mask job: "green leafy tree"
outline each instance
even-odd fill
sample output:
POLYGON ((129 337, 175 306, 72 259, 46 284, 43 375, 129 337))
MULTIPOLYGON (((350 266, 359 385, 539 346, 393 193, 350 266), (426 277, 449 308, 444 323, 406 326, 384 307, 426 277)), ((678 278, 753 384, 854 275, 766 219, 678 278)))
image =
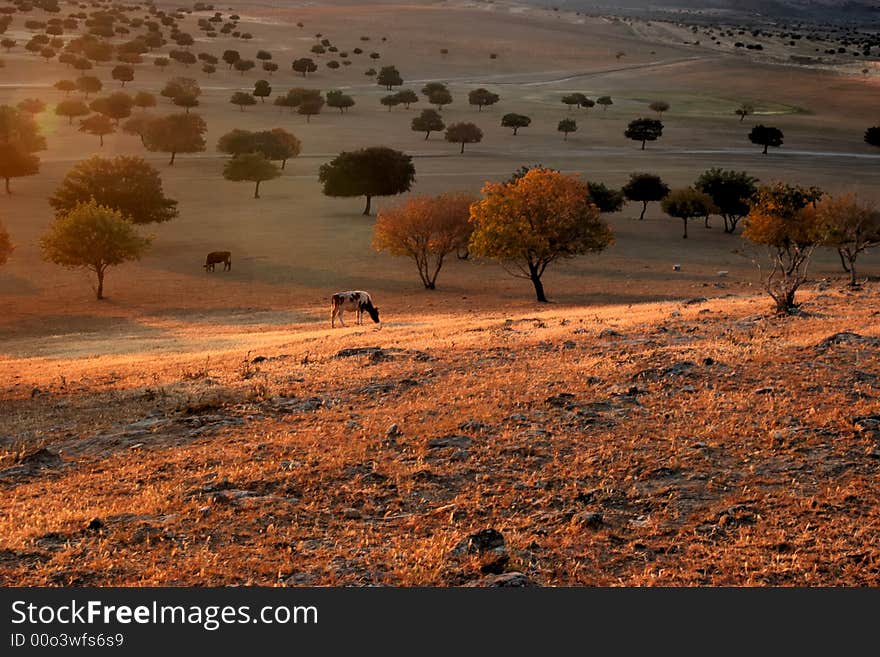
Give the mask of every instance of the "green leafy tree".
POLYGON ((634 141, 641 141, 641 150, 645 150, 646 141, 655 141, 662 135, 663 127, 662 122, 656 119, 646 118, 639 118, 630 122, 624 134, 628 138, 634 141))
POLYGON ((251 94, 244 92, 234 92, 230 99, 230 103, 240 106, 240 111, 244 111, 246 106, 251 106, 256 104, 256 100, 251 94))
POLYGON ((252 95, 261 99, 261 102, 265 102, 265 98, 271 95, 272 91, 272 88, 268 81, 260 79, 256 82, 254 86, 254 90, 252 95))
POLYGON ((377 84, 386 87, 387 91, 392 91, 393 87, 402 85, 404 81, 396 67, 392 66, 383 66, 380 70, 377 76, 377 84))
POLYGON ((122 129, 123 133, 139 137, 143 146, 147 145, 145 143, 144 135, 150 122, 153 120, 153 117, 147 113, 140 113, 132 117, 122 124, 122 129))
POLYGON ((452 103, 452 94, 445 88, 443 89, 438 89, 431 92, 427 97, 429 103, 437 106, 439 111, 442 111, 443 106, 452 103))
POLYGON ((11 178, 25 177, 39 173, 40 159, 35 153, 46 149, 46 141, 42 136, 32 115, 8 105, 0 105, 0 177, 5 180, 6 193, 11 194, 10 182, 11 178))
POLYGON ((255 138, 255 142, 257 151, 263 154, 268 160, 280 160, 282 171, 285 167, 288 159, 297 157, 300 154, 302 145, 299 139, 291 133, 281 128, 275 128, 271 130, 256 133, 255 138))
POLYGON ((151 243, 151 238, 141 236, 131 222, 120 211, 100 205, 93 199, 78 206, 52 223, 49 230, 40 240, 43 256, 47 261, 70 268, 84 268, 94 272, 97 280, 95 291, 97 300, 103 299, 104 280, 107 269, 131 260, 139 260, 151 243))
POLYGON ((87 115, 91 112, 88 107, 83 101, 75 99, 69 99, 67 100, 63 100, 56 105, 55 111, 56 115, 68 117, 69 125, 71 125, 74 118, 75 118, 87 115))
POLYGON ((400 90, 394 95, 398 100, 399 103, 404 105, 405 108, 408 109, 412 103, 418 102, 419 98, 415 92, 411 90, 400 90))
POLYGON ((301 74, 304 78, 310 73, 317 71, 317 65, 311 58, 301 58, 293 61, 292 66, 293 70, 301 74))
POLYGON ((643 205, 639 219, 643 221, 649 201, 650 202, 660 201, 668 195, 670 191, 669 187, 664 183, 660 177, 654 174, 644 173, 633 173, 627 183, 622 189, 623 194, 628 200, 642 203, 643 205))
POLYGON ((69 96, 70 92, 77 90, 77 84, 72 80, 64 79, 60 80, 53 85, 55 89, 64 92, 65 96, 69 96))
POLYGON ((90 94, 100 92, 103 87, 102 82, 97 77, 91 76, 81 76, 76 80, 77 88, 88 98, 90 94))
POLYGON ((561 101, 569 107, 569 111, 573 108, 577 106, 583 106, 588 99, 583 93, 575 92, 576 93, 567 94, 562 97, 561 101))
POLYGON ((612 189, 603 183, 598 182, 588 181, 587 183, 590 200, 594 203, 601 213, 613 213, 621 211, 626 200, 622 191, 618 189, 612 189))
POLYGON ((743 237, 757 244, 767 246, 770 259, 770 267, 766 275, 762 274, 764 287, 775 303, 776 311, 780 314, 787 314, 797 311, 798 305, 795 301, 796 292, 807 279, 808 266, 816 248, 826 240, 829 232, 815 207, 822 196, 822 191, 814 187, 808 188, 780 183, 759 186, 746 221, 743 237))
POLYGON ((100 146, 103 147, 104 143, 104 135, 115 133, 115 128, 111 120, 108 116, 101 114, 95 114, 80 120, 79 131, 95 135, 99 137, 100 141, 100 146))
POLYGON ((328 107, 339 109, 341 114, 343 113, 349 108, 355 105, 355 100, 349 95, 345 94, 339 90, 332 90, 327 92, 326 97, 326 103, 328 107))
POLYGON ((569 133, 577 131, 577 124, 575 120, 571 119, 564 119, 559 121, 557 130, 564 133, 564 140, 567 140, 567 136, 569 133))
POLYGON ((587 185, 575 176, 544 168, 532 168, 517 179, 502 183, 487 183, 482 189, 483 199, 471 205, 471 220, 474 230, 469 243, 469 253, 499 261, 511 275, 531 280, 538 302, 547 302, 542 278, 548 266, 557 261, 592 252, 600 252, 614 242, 611 231, 590 199, 587 185))
POLYGON ((380 99, 380 103, 384 106, 388 107, 389 113, 392 109, 392 108, 400 104, 401 104, 400 100, 397 94, 392 94, 384 96, 380 99))
POLYGON ((596 99, 596 104, 601 105, 605 112, 609 106, 613 105, 613 99, 609 96, 602 96, 596 99))
POLYGON ((377 251, 389 253, 393 256, 408 257, 414 261, 425 289, 436 290, 436 281, 446 257, 467 247, 472 230, 469 207, 475 199, 467 194, 444 194, 436 197, 423 196, 410 199, 398 206, 380 210, 374 229, 373 246, 377 251))
POLYGON ((182 94, 175 96, 172 101, 174 105, 185 109, 185 113, 189 114, 189 110, 199 106, 200 102, 196 96, 186 93, 182 93, 182 94))
POLYGON ((281 175, 280 168, 266 158, 262 153, 253 152, 239 155, 227 161, 224 166, 223 173, 224 178, 231 181, 248 181, 255 182, 254 199, 260 198, 259 191, 261 182, 277 178, 281 175))
POLYGON ((231 69, 235 63, 241 59, 240 53, 236 50, 232 49, 227 49, 229 50, 225 50, 222 56, 222 60, 227 64, 229 69, 231 69))
POLYGON ((763 146, 763 154, 767 155, 769 147, 779 148, 782 145, 784 136, 782 131, 778 128, 761 125, 757 125, 751 131, 749 135, 749 139, 752 143, 763 146))
POLYGON ((119 120, 130 117, 133 104, 133 99, 126 92, 115 92, 106 97, 98 98, 91 103, 90 107, 93 111, 105 116, 113 121, 118 126, 119 120))
POLYGON ((42 113, 46 109, 46 105, 42 100, 35 98, 25 98, 17 103, 16 107, 21 111, 32 116, 42 113))
POLYGON ((876 126, 874 127, 869 127, 866 131, 864 137, 864 141, 868 144, 876 147, 880 147, 880 126, 876 126))
POLYGON ((682 189, 672 190, 661 202, 662 210, 671 217, 681 219, 684 227, 683 240, 688 238, 687 228, 689 220, 699 217, 707 217, 717 212, 718 208, 713 203, 711 197, 707 194, 689 187, 682 189))
POLYGON ((246 130, 238 129, 233 130, 221 136, 218 140, 216 149, 220 152, 236 157, 243 154, 256 151, 255 137, 255 133, 246 130))
POLYGON ((695 187, 709 195, 712 199, 724 221, 724 231, 729 234, 733 234, 739 221, 749 213, 751 200, 756 192, 758 179, 749 175, 744 171, 723 170, 719 168, 713 168, 704 172, 695 182, 695 187))
POLYGON ((133 66, 121 64, 114 67, 111 72, 111 76, 113 79, 121 82, 121 86, 124 87, 126 83, 134 80, 134 70, 133 66))
POLYGON ((437 131, 441 131, 445 129, 445 124, 437 111, 432 109, 427 109, 422 111, 418 117, 414 117, 411 122, 411 130, 419 132, 425 132, 425 141, 429 138, 431 132, 437 131))
POLYGON ((341 197, 366 196, 366 203, 363 214, 369 216, 371 208, 371 199, 375 196, 395 195, 409 191, 415 178, 415 169, 408 154, 386 147, 370 147, 354 151, 342 152, 330 162, 321 166, 319 170, 319 180, 323 186, 323 193, 328 196, 341 197))
POLYGON ((308 124, 310 121, 310 117, 320 113, 325 103, 324 98, 318 93, 304 96, 297 108, 297 113, 305 116, 308 124))
POLYGON ((128 156, 118 156, 111 159, 94 156, 76 164, 66 175, 49 200, 57 218, 64 216, 79 205, 93 199, 99 204, 119 211, 134 224, 161 223, 169 221, 178 215, 177 202, 164 196, 161 178, 157 170, 140 157, 128 156))
POLYGON ((239 72, 242 77, 244 73, 254 68, 255 66, 255 61, 250 60, 241 59, 234 63, 233 68, 239 72))
POLYGON ((531 122, 531 118, 527 116, 514 113, 509 113, 502 116, 501 126, 513 128, 513 135, 518 135, 518 129, 529 126, 531 122))
POLYGON ((138 91, 133 98, 133 105, 143 110, 148 108, 155 107, 157 103, 154 95, 148 92, 142 91, 138 91))
POLYGON ((204 151, 206 145, 204 135, 207 129, 204 119, 199 114, 172 114, 162 117, 156 118, 148 124, 144 139, 146 147, 149 151, 171 153, 169 165, 173 166, 177 153, 192 153, 204 151))
POLYGON ((748 103, 743 103, 733 112, 740 117, 740 123, 748 116, 754 113, 755 109, 754 106, 748 103))
POLYGON ((650 109, 658 114, 658 117, 662 118, 663 113, 670 109, 670 104, 665 101, 653 101, 649 106, 650 109))
POLYGON ((483 133, 479 127, 472 123, 465 122, 461 122, 450 125, 446 130, 445 137, 447 142, 461 144, 461 148, 460 153, 464 154, 465 144, 472 143, 478 143, 482 141, 483 133))
POLYGON ((490 106, 495 104, 500 100, 500 96, 483 88, 479 88, 469 92, 468 96, 469 104, 478 106, 478 111, 482 111, 483 106, 490 106))

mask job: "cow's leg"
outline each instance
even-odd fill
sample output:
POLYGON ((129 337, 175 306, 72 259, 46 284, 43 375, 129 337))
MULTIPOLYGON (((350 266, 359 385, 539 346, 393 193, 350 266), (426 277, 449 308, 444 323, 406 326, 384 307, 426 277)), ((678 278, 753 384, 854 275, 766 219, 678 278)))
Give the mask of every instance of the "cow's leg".
POLYGON ((340 307, 339 311, 338 312, 338 318, 342 327, 346 326, 343 319, 344 311, 344 309, 340 307))

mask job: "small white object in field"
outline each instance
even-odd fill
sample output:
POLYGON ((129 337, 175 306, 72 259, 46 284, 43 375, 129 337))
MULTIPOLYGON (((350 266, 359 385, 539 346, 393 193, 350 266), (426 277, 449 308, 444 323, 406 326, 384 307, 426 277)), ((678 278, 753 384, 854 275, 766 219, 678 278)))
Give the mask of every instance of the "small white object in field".
POLYGON ((717 274, 719 277, 723 277, 727 276, 729 272, 726 270, 720 270, 722 271, 718 271, 717 274))
POLYGON ((673 267, 673 271, 680 271, 681 269, 681 268, 680 264, 674 264, 673 267))

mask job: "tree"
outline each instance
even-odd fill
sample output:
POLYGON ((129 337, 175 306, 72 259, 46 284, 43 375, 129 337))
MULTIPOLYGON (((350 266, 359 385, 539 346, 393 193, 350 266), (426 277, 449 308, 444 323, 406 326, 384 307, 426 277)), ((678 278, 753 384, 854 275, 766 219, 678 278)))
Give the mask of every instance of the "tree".
POLYGON ((750 176, 744 171, 728 171, 717 168, 713 168, 704 172, 695 182, 695 187, 711 197, 724 221, 724 231, 729 234, 733 234, 739 221, 749 213, 751 200, 757 189, 756 184, 758 180, 750 176))
POLYGON ((753 114, 755 110, 754 106, 748 103, 743 103, 733 112, 740 117, 740 122, 742 122, 746 116, 753 114))
POLYGON ((626 199, 622 191, 618 189, 611 189, 604 184, 599 182, 588 181, 589 198, 594 203, 601 213, 612 213, 620 211, 623 207, 626 199))
POLYGON ((224 51, 221 59, 229 66, 227 67, 231 69, 234 64, 241 59, 240 53, 237 50, 229 49, 224 51))
POLYGON ((1 223, 0 226, 0 266, 6 263, 14 248, 9 235, 1 223))
POLYGON ((253 94, 252 95, 261 99, 261 102, 265 102, 265 98, 272 94, 272 88, 268 81, 262 79, 255 82, 253 94))
POLYGON ((148 247, 152 239, 139 235, 133 224, 119 211, 100 205, 94 200, 81 204, 53 222, 49 230, 40 240, 43 256, 47 261, 70 268, 85 268, 94 272, 97 278, 96 296, 98 300, 103 299, 104 278, 108 268, 132 260, 139 260, 148 247))
POLYGON ((187 115, 191 109, 197 107, 200 103, 196 96, 187 93, 183 93, 176 96, 172 99, 173 105, 184 108, 187 115))
POLYGON ((256 100, 251 94, 244 92, 234 92, 230 99, 230 103, 238 105, 240 107, 240 111, 244 111, 245 106, 251 106, 256 104, 256 100))
POLYGON ((662 114, 670 109, 670 104, 665 101, 653 101, 649 106, 650 109, 658 114, 659 117, 662 118, 662 114))
POLYGON ((325 103, 324 99, 319 92, 314 93, 316 94, 304 96, 297 108, 297 113, 306 116, 307 122, 309 124, 311 116, 319 114, 325 103))
POLYGON ((121 91, 113 93, 106 97, 96 99, 91 103, 90 108, 94 111, 99 113, 113 120, 116 125, 118 125, 119 120, 130 116, 133 103, 132 98, 126 93, 121 91))
POLYGON ((465 144, 472 143, 478 143, 482 141, 483 133, 479 127, 472 123, 465 122, 461 122, 450 125, 447 129, 445 135, 446 141, 452 143, 461 143, 461 148, 460 153, 464 153, 465 144))
POLYGON ((575 120, 571 119, 564 119, 559 121, 557 130, 564 133, 564 140, 567 140, 567 136, 569 133, 577 131, 577 124, 575 120))
POLYGON ((808 266, 815 248, 827 239, 828 231, 822 224, 818 214, 813 207, 823 195, 817 188, 806 188, 780 183, 758 187, 742 236, 757 244, 767 246, 772 266, 763 281, 765 289, 775 302, 778 314, 789 314, 796 311, 795 295, 800 286, 806 281, 808 266))
POLYGON ((393 256, 408 257, 414 261, 425 289, 436 290, 436 281, 445 259, 449 255, 467 247, 472 230, 469 207, 476 200, 468 194, 444 194, 436 197, 421 196, 410 199, 402 204, 379 212, 373 233, 373 246, 377 251, 389 253, 393 256))
POLYGON ((173 102, 178 98, 184 96, 195 98, 201 95, 201 89, 198 83, 195 79, 186 77, 175 77, 168 81, 163 88, 160 93, 164 97, 168 98, 173 102))
POLYGON ((659 176, 647 173, 632 173, 629 182, 622 189, 625 197, 631 201, 642 202, 643 206, 639 219, 643 220, 649 202, 656 201, 660 201, 668 195, 670 190, 668 186, 663 182, 659 176))
POLYGON ((690 187, 671 191, 662 201, 661 206, 664 212, 672 217, 682 219, 684 228, 683 239, 688 239, 687 229, 688 221, 696 217, 706 217, 718 211, 709 195, 690 187))
POLYGON ((146 113, 140 113, 127 120, 122 126, 122 130, 125 134, 137 136, 140 138, 142 145, 145 145, 144 135, 149 124, 154 118, 146 113))
POLYGON ((319 170, 319 180, 323 186, 323 193, 328 196, 341 197, 366 196, 366 204, 363 212, 365 216, 370 214, 372 196, 394 195, 409 191, 415 178, 415 169, 408 154, 386 147, 370 147, 355 151, 343 152, 336 156, 331 162, 323 164, 319 170))
POLYGON ((262 65, 263 70, 267 72, 270 76, 279 69, 279 65, 277 63, 268 61, 264 61, 262 65))
POLYGON ((656 119, 646 118, 639 118, 630 122, 624 134, 628 138, 635 141, 641 141, 642 145, 640 149, 644 150, 647 141, 655 141, 662 135, 663 127, 662 122, 656 119))
POLYGON ((432 109, 427 109, 422 111, 418 117, 414 117, 411 122, 411 130, 419 132, 425 132, 425 141, 429 138, 430 133, 434 131, 440 131, 445 129, 445 125, 441 117, 437 111, 432 109))
POLYGON ((612 105, 614 100, 609 96, 602 96, 596 99, 596 103, 602 106, 604 111, 606 111, 608 107, 612 105))
POLYGON ((227 161, 224 166, 223 173, 224 178, 231 181, 250 181, 256 183, 255 187, 254 198, 259 199, 259 190, 261 182, 277 178, 281 175, 280 169, 261 153, 253 152, 239 155, 227 161))
POLYGON ((96 93, 100 92, 103 86, 102 82, 97 77, 91 76, 82 76, 76 80, 77 88, 86 95, 87 99, 91 93, 96 93))
POLYGON ((602 250, 614 242, 612 233, 589 198, 588 186, 575 176, 544 168, 533 168, 515 180, 502 183, 486 183, 482 190, 484 198, 471 206, 471 221, 475 228, 469 243, 469 250, 473 255, 497 259, 511 275, 529 279, 533 284, 538 302, 547 302, 542 279, 547 267, 555 261, 602 250))
POLYGON ((171 153, 169 165, 173 166, 177 153, 190 153, 201 152, 205 150, 205 142, 204 135, 207 129, 205 122, 199 114, 173 114, 155 119, 148 124, 144 139, 146 147, 149 151, 171 153))
POLYGON ((561 101, 569 107, 569 110, 576 106, 583 106, 588 99, 584 94, 577 92, 575 93, 567 94, 562 97, 561 101))
POLYGON ((262 61, 267 61, 272 59, 272 54, 265 50, 259 50, 256 54, 256 58, 262 61))
POLYGON ((142 91, 138 91, 133 98, 133 105, 142 109, 145 109, 156 106, 156 99, 154 95, 148 92, 142 91))
POLYGON ((392 91, 394 86, 398 86, 402 85, 404 81, 396 67, 392 66, 385 66, 380 69, 377 78, 377 84, 386 87, 388 91, 392 91))
POLYGON ((758 125, 753 128, 749 135, 749 139, 752 143, 763 146, 763 154, 767 155, 769 146, 780 147, 783 143, 783 132, 777 128, 773 127, 767 127, 763 125, 758 125))
POLYGON ((32 116, 41 113, 46 110, 46 105, 42 100, 35 98, 25 98, 17 103, 16 107, 21 111, 32 116))
POLYGON ((3 38, 0 42, 0 47, 2 47, 9 53, 14 46, 16 45, 16 41, 12 39, 8 38, 3 38))
POLYGON ((158 57, 154 59, 154 65, 162 69, 166 68, 170 63, 170 59, 163 57, 158 57))
POLYGON ((244 72, 247 72, 255 67, 255 62, 251 60, 240 59, 233 64, 233 67, 243 76, 244 72))
POLYGON ((344 113, 350 107, 354 106, 355 102, 351 96, 343 93, 339 90, 332 90, 327 92, 326 97, 326 104, 330 107, 336 108, 340 110, 340 113, 344 113))
POLYGON ((438 110, 442 111, 442 106, 452 103, 452 94, 445 88, 443 89, 437 89, 428 94, 427 98, 429 103, 437 106, 438 110))
POLYGON ((169 221, 178 215, 177 201, 165 197, 159 172, 142 158, 131 156, 118 156, 111 159, 94 156, 76 164, 66 175, 49 200, 57 218, 62 217, 81 204, 93 199, 100 205, 117 210, 134 224, 161 223, 169 221))
POLYGON ((69 120, 69 124, 72 124, 73 118, 87 115, 91 112, 88 107, 84 102, 74 99, 69 100, 63 100, 56 105, 55 112, 57 116, 66 116, 69 120))
POLYGON ((419 97, 413 90, 399 90, 394 96, 398 99, 398 102, 404 105, 406 109, 409 109, 410 105, 419 101, 419 97))
POLYGON ((389 113, 392 109, 392 108, 400 104, 401 102, 397 94, 393 94, 384 96, 380 100, 381 104, 388 107, 389 113))
POLYGON ((469 92, 468 96, 469 104, 478 106, 478 111, 482 110, 483 106, 492 106, 500 100, 500 96, 483 88, 479 88, 469 92))
POLYGON ((823 245, 837 249, 844 270, 850 275, 850 287, 854 288, 858 287, 858 283, 855 264, 859 254, 880 243, 880 213, 874 203, 859 201, 852 193, 838 196, 825 196, 816 205, 817 220, 824 226, 827 232, 823 245))
POLYGON ((134 67, 127 65, 117 65, 112 69, 111 74, 112 78, 121 82, 121 86, 124 87, 126 82, 130 82, 134 80, 134 67))
POLYGON ((502 116, 501 127, 509 127, 513 128, 513 135, 517 135, 519 128, 529 126, 531 122, 531 118, 527 116, 514 113, 509 113, 502 116))
POLYGON ((880 147, 880 125, 875 127, 869 127, 866 131, 864 137, 864 141, 868 144, 873 146, 880 147))
POLYGON ((233 130, 221 136, 218 140, 216 148, 220 152, 236 157, 240 155, 256 151, 256 145, 255 134, 250 131, 239 129, 233 129, 233 130))
POLYGON ((46 141, 42 136, 32 115, 7 105, 0 105, 0 177, 5 180, 6 193, 11 195, 10 182, 11 178, 23 177, 33 175, 39 172, 39 158, 35 153, 46 148, 46 141))
POLYGON ((308 58, 301 58, 293 61, 292 65, 292 69, 297 72, 301 73, 304 78, 309 74, 316 71, 318 67, 312 59, 308 58))
POLYGON ((255 142, 257 151, 263 154, 268 160, 281 160, 281 170, 285 168, 287 159, 299 156, 301 149, 301 142, 295 135, 281 128, 275 128, 271 130, 256 133, 255 138, 255 142))
POLYGON ((115 128, 110 118, 103 114, 97 113, 80 120, 80 124, 79 131, 99 136, 100 142, 102 148, 104 143, 103 139, 104 135, 115 133, 115 128))
POLYGON ((70 92, 77 90, 77 84, 73 80, 63 79, 55 83, 54 88, 65 93, 65 96, 68 96, 70 92))

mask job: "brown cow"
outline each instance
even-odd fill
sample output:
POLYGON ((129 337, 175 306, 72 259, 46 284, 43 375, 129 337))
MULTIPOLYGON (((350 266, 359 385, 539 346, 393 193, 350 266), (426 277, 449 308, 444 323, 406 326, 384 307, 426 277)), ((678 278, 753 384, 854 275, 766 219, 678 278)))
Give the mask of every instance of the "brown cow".
POLYGON ((215 268, 215 264, 220 263, 224 263, 224 271, 228 271, 231 270, 231 252, 227 251, 216 251, 210 253, 207 255, 205 264, 203 265, 206 270, 213 272, 215 268))

